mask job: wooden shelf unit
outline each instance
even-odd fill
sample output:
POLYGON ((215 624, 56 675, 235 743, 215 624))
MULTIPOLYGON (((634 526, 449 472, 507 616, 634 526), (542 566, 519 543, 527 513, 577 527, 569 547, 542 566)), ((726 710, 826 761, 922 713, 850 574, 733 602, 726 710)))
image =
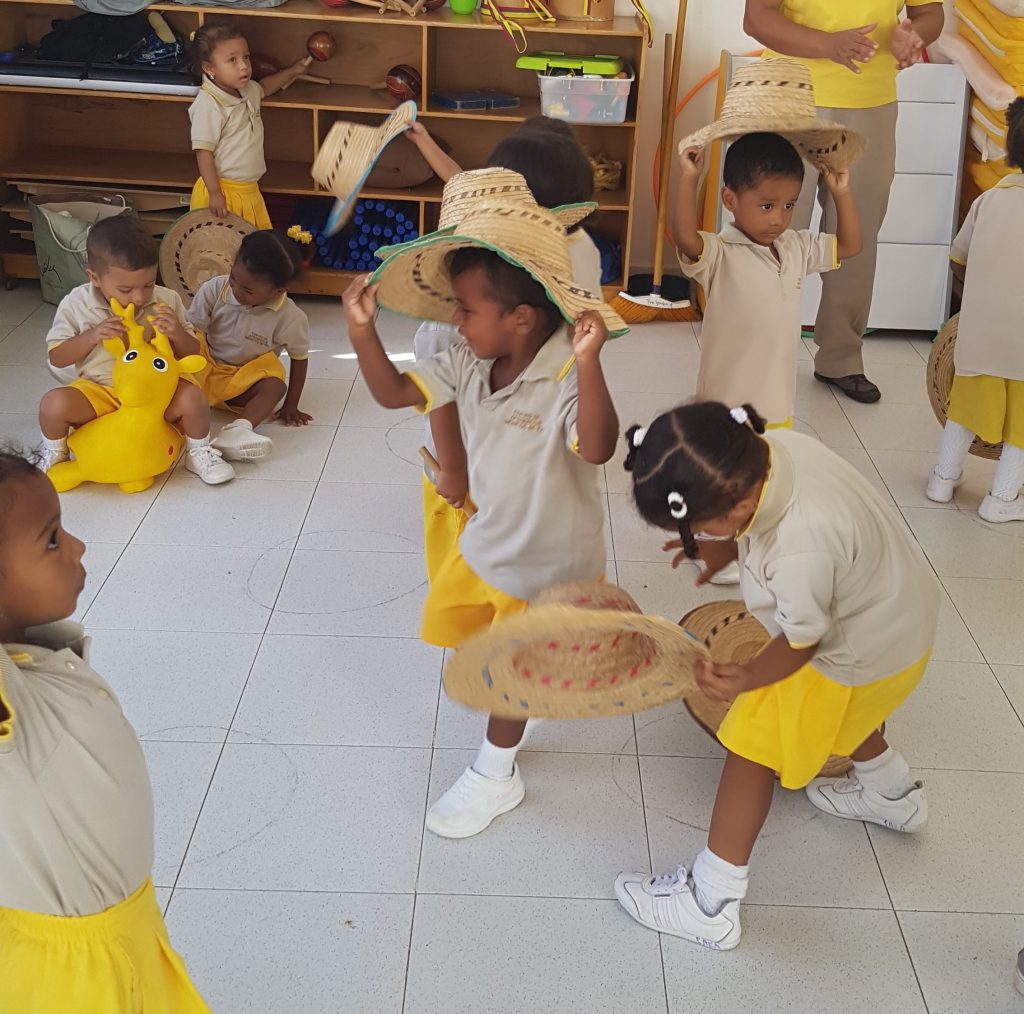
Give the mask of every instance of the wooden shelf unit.
MULTIPOLYGON (((406 63, 419 69, 423 82, 419 117, 465 169, 479 167, 499 140, 519 122, 541 113, 536 76, 515 68, 516 52, 500 29, 481 15, 458 16, 446 8, 411 19, 403 15, 380 15, 366 7, 326 8, 316 0, 290 0, 281 7, 263 9, 208 7, 174 4, 153 4, 184 38, 202 24, 232 23, 241 26, 252 49, 287 65, 305 53, 305 40, 314 30, 327 29, 339 43, 337 56, 311 69, 319 74, 351 83, 323 86, 301 82, 265 101, 263 111, 268 169, 260 187, 267 196, 328 196, 311 178, 309 168, 330 126, 339 119, 378 124, 397 103, 385 90, 375 88, 392 65, 406 63), (431 91, 493 87, 521 97, 518 109, 462 113, 443 109, 429 102, 431 91)), ((7 180, 67 183, 67 189, 122 186, 130 202, 133 188, 162 188, 180 193, 183 208, 197 174, 189 137, 188 96, 55 87, 42 88, 14 83, 0 86, 0 205, 15 195, 7 180)), ((622 189, 596 194, 600 209, 593 228, 622 243, 624 279, 628 274, 639 130, 637 111, 647 52, 640 27, 633 17, 605 23, 561 22, 541 28, 526 26, 530 50, 618 54, 632 66, 636 75, 625 124, 572 125, 583 146, 624 163, 622 189)), ((79 15, 71 0, 0 0, 0 50, 40 40, 54 19, 79 15)), ((36 276, 33 247, 22 223, 0 210, 0 261, 8 278, 36 276)), ((364 190, 363 196, 418 204, 420 232, 435 229, 442 186, 438 179, 409 190, 364 190)), ((329 295, 341 294, 351 275, 317 266, 308 272, 300 291, 329 295)), ((621 287, 617 282, 606 287, 609 294, 621 287)))

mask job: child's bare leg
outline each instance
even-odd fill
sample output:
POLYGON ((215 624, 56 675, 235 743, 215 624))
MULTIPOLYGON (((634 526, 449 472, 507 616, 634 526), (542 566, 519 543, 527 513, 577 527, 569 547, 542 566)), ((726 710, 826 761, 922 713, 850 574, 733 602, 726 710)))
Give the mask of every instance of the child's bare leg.
POLYGON ((522 739, 526 728, 527 722, 499 718, 492 715, 489 719, 487 731, 487 739, 496 746, 504 748, 512 748, 518 746, 522 739))
POLYGON ((165 420, 179 429, 188 437, 194 440, 200 440, 209 436, 211 419, 210 409, 205 397, 198 387, 184 380, 180 380, 176 391, 165 413, 165 420))
POLYGON ((242 394, 227 403, 240 411, 240 417, 250 423, 253 428, 268 420, 287 393, 287 386, 284 381, 274 377, 265 377, 258 381, 250 388, 242 394))
POLYGON ((769 812, 773 797, 775 777, 773 770, 729 752, 720 781, 712 816, 708 841, 708 848, 722 859, 737 866, 746 866, 755 843, 769 812))
POLYGON ((870 734, 866 740, 851 754, 851 759, 855 762, 868 762, 880 756, 888 750, 889 746, 882 733, 877 730, 870 734))
POLYGON ((48 391, 41 399, 39 413, 40 428, 43 436, 49 440, 60 440, 66 438, 71 428, 77 428, 96 418, 97 414, 86 396, 76 388, 64 387, 48 391))

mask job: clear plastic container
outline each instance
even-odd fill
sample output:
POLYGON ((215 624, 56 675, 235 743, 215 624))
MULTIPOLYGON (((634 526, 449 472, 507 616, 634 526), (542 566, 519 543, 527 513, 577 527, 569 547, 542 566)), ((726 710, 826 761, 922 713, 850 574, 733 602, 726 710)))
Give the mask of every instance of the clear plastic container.
POLYGON ((635 77, 631 70, 628 78, 608 78, 590 75, 578 76, 555 76, 538 74, 542 113, 546 116, 570 122, 599 124, 620 123, 625 121, 629 97, 635 77))

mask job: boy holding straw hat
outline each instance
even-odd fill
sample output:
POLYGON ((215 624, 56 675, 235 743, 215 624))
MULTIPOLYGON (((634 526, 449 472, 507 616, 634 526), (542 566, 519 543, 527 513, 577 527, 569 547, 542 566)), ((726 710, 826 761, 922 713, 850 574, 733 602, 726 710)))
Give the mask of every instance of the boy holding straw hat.
MULTIPOLYGON (((864 252, 855 260, 825 278, 815 326, 815 377, 837 388, 854 401, 876 403, 882 395, 864 373, 862 338, 868 320, 875 273, 878 232, 884 219, 895 170, 895 133, 897 114, 896 75, 921 59, 924 48, 938 38, 944 22, 943 3, 923 0, 745 0, 744 30, 768 48, 765 55, 785 55, 802 63, 812 75, 818 117, 856 130, 866 138, 871 155, 852 183, 853 199, 865 230, 864 252), (905 7, 907 18, 899 20, 905 7)), ((809 226, 815 197, 823 204, 825 229, 834 228, 835 210, 821 179, 812 173, 806 178, 795 217, 799 229, 809 226)))
MULTIPOLYGON (((387 408, 414 406, 426 412, 456 402, 468 457, 469 483, 477 510, 431 585, 424 609, 423 636, 429 643, 453 648, 501 618, 524 612, 528 601, 554 583, 600 579, 605 569, 604 508, 598 485, 599 468, 614 454, 619 425, 600 364, 600 349, 609 336, 626 331, 623 321, 595 294, 573 283, 565 223, 524 194, 515 199, 499 196, 472 202, 453 227, 382 252, 386 260, 373 276, 359 276, 343 295, 350 337, 372 395, 387 408), (402 375, 387 357, 374 326, 378 302, 412 318, 455 323, 463 340, 402 375)), ((521 802, 526 792, 514 759, 527 723, 492 716, 478 758, 427 814, 427 829, 451 839, 472 836, 521 802)))

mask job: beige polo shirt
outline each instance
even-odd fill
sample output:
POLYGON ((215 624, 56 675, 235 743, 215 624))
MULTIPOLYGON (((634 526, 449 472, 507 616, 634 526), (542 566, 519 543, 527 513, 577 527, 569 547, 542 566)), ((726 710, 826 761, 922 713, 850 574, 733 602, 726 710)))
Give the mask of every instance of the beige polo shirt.
POLYGON ((189 320, 195 328, 204 332, 210 353, 218 362, 238 366, 243 365, 270 351, 278 357, 285 350, 293 361, 308 359, 310 344, 308 316, 285 294, 260 306, 241 305, 234 296, 228 283, 228 275, 208 279, 197 291, 188 312, 189 320))
MULTIPOLYGON (((98 325, 113 315, 111 308, 99 289, 88 282, 70 291, 58 305, 53 323, 45 338, 48 351, 98 325)), ((146 318, 155 313, 160 304, 165 304, 171 308, 184 328, 193 334, 183 302, 174 290, 157 285, 149 302, 136 315, 137 321, 144 326, 144 335, 147 341, 153 338, 153 328, 146 318)), ((101 343, 74 367, 78 376, 108 387, 112 386, 112 375, 114 359, 101 343)))
POLYGON ((110 687, 88 665, 88 640, 78 624, 60 623, 29 631, 30 643, 0 646, 0 835, 0 906, 58 916, 83 916, 100 912, 128 898, 152 873, 155 811, 142 748, 110 687))
POLYGON ((966 276, 954 354, 955 372, 963 376, 987 375, 1024 382, 1024 286, 1008 281, 1018 274, 1024 233, 1024 174, 1016 173, 1005 177, 994 187, 975 200, 952 246, 950 256, 953 261, 966 266, 966 276))
POLYGON ((201 87, 189 109, 192 149, 213 151, 219 177, 237 182, 256 182, 266 174, 264 148, 264 128, 261 115, 262 87, 256 82, 250 81, 239 96, 231 94, 205 78, 201 87))
POLYGON ((481 579, 507 594, 527 601, 553 582, 599 579, 605 571, 604 504, 598 486, 599 468, 577 456, 577 376, 569 330, 564 326, 553 334, 529 366, 511 385, 492 393, 491 374, 494 361, 477 359, 463 341, 407 372, 425 394, 427 412, 455 400, 459 410, 462 435, 468 454, 469 484, 477 511, 467 523, 459 547, 469 566, 481 579))
POLYGON ((816 440, 796 432, 781 430, 766 435, 771 451, 771 469, 755 517, 740 542, 741 590, 749 611, 776 637, 782 632, 793 647, 819 646, 811 664, 826 676, 847 686, 861 686, 895 674, 917 662, 934 644, 940 600, 939 584, 922 552, 892 507, 888 507, 858 470, 816 440))
POLYGON ((698 399, 720 401, 731 407, 750 403, 772 424, 784 423, 793 416, 795 407, 797 342, 801 332, 801 289, 805 276, 838 268, 836 236, 788 229, 774 244, 778 259, 769 248, 755 243, 730 223, 718 235, 702 231, 703 252, 694 263, 680 255, 681 272, 698 283, 705 291, 707 302, 701 329, 701 352, 696 394, 698 399))

